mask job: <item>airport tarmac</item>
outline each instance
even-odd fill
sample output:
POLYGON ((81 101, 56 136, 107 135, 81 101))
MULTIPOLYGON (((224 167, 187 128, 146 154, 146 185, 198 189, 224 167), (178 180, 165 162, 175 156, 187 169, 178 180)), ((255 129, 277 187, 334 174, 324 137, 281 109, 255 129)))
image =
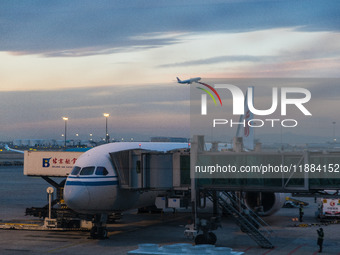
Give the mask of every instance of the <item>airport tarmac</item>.
MULTIPOLYGON (((183 235, 184 227, 190 217, 190 213, 179 212, 175 214, 171 212, 167 212, 163 214, 146 214, 140 215, 132 211, 124 214, 123 219, 116 223, 109 226, 109 239, 105 240, 94 240, 88 239, 89 232, 76 232, 9 230, 0 230, 0 248, 1 254, 127 254, 127 252, 138 248, 138 244, 145 243, 155 243, 161 245, 165 245, 177 243, 194 243, 183 235)), ((220 247, 229 247, 236 251, 241 251, 245 254, 254 255, 270 255, 274 254, 291 255, 318 254, 318 248, 316 244, 317 236, 316 230, 320 227, 316 225, 310 226, 313 223, 317 223, 314 216, 316 204, 312 203, 305 210, 304 223, 307 227, 296 227, 291 219, 298 216, 298 208, 283 208, 277 214, 265 218, 266 222, 270 224, 274 230, 274 234, 271 240, 275 247, 272 249, 264 249, 259 247, 248 235, 244 233, 228 218, 223 218, 222 223, 222 228, 215 231, 218 239, 216 245, 220 247)), ((340 254, 340 224, 322 225, 325 233, 324 249, 323 254, 340 254)))
MULTIPOLYGON (((118 222, 109 226, 109 240, 90 240, 88 232, 76 232, 9 230, 0 230, 0 254, 125 254, 129 251, 137 249, 139 244, 146 243, 155 243, 161 245, 165 245, 177 243, 194 243, 184 236, 184 228, 191 216, 190 212, 178 212, 174 214, 170 211, 163 214, 148 214, 138 215, 133 211, 123 213, 123 218, 118 222)), ((318 222, 315 217, 317 206, 313 198, 298 198, 309 203, 309 206, 304 209, 305 214, 304 219, 305 227, 296 227, 292 219, 298 217, 298 208, 283 208, 274 215, 263 219, 272 226, 274 234, 271 240, 275 247, 271 249, 262 249, 246 234, 240 231, 239 227, 230 219, 226 217, 222 218, 222 228, 213 232, 218 236, 216 246, 229 247, 236 251, 240 251, 250 255, 283 254, 281 255, 317 254, 318 248, 316 244, 318 225, 311 225, 318 222)), ((49 185, 41 178, 24 176, 22 166, 20 167, 1 167, 0 190, 0 223, 10 222, 15 223, 22 222, 36 224, 36 218, 24 216, 26 207, 46 205, 46 189, 49 185)), ((325 233, 324 250, 323 254, 333 254, 340 255, 340 223, 326 226, 322 226, 325 233)))

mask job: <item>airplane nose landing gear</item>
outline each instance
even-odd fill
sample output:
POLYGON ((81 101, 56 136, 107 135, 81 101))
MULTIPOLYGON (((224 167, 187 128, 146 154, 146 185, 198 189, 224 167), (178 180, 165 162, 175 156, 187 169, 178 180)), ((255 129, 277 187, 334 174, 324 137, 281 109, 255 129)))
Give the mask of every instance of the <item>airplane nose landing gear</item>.
POLYGON ((108 239, 108 232, 106 226, 107 218, 108 218, 107 214, 96 214, 94 217, 93 221, 94 225, 91 230, 90 233, 90 238, 93 239, 102 239, 100 240, 108 239))

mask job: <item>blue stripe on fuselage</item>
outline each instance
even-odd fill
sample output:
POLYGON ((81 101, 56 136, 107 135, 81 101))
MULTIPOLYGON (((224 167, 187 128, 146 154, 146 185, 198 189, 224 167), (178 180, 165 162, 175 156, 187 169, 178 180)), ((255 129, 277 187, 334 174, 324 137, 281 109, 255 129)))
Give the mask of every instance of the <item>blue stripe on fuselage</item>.
POLYGON ((117 176, 68 176, 68 178, 77 179, 86 179, 84 178, 89 179, 95 179, 104 178, 102 179, 109 178, 117 178, 117 176))
POLYGON ((74 181, 67 181, 65 185, 76 186, 111 186, 118 185, 118 181, 102 181, 90 182, 74 181))

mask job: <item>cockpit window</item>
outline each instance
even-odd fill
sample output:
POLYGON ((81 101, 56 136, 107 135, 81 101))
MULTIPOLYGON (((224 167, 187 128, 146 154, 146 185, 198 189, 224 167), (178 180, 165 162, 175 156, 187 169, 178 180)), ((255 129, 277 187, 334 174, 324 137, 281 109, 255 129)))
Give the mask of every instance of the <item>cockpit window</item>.
POLYGON ((108 173, 107 169, 104 167, 99 167, 101 166, 97 167, 95 174, 98 175, 102 175, 106 176, 108 173))
POLYGON ((81 169, 80 167, 76 166, 74 166, 72 170, 71 175, 78 175, 81 169))
POLYGON ((86 167, 82 168, 81 173, 80 171, 80 175, 92 175, 94 173, 95 167, 91 166, 92 167, 86 167))

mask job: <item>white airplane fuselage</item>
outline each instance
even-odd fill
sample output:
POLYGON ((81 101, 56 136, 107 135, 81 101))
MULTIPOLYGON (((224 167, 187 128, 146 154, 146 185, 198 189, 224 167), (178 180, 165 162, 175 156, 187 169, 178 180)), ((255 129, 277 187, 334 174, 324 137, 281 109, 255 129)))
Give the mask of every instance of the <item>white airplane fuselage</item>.
POLYGON ((154 143, 148 142, 140 143, 134 142, 128 143, 111 143, 96 147, 84 153, 77 159, 72 172, 67 178, 64 189, 64 199, 68 207, 78 212, 89 214, 109 213, 153 205, 156 197, 161 192, 155 191, 142 192, 137 191, 122 189, 119 186, 117 173, 111 160, 109 153, 134 149, 141 149, 157 151, 167 151, 175 149, 188 148, 188 143, 154 143))

